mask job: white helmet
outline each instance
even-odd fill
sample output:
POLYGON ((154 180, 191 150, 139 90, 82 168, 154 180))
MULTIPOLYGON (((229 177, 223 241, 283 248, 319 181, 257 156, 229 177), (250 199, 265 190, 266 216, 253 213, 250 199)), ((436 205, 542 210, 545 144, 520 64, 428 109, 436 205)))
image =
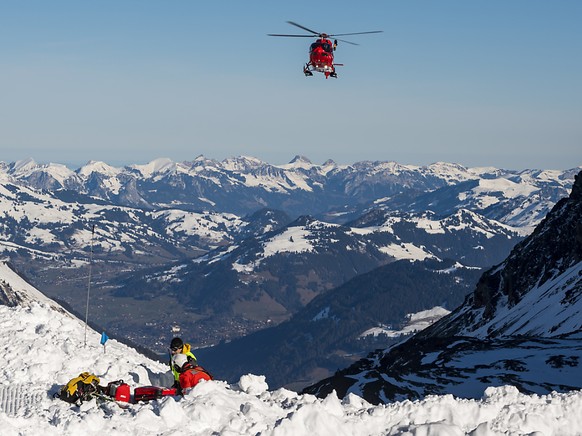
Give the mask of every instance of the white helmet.
POLYGON ((188 362, 188 359, 186 355, 181 353, 177 353, 179 354, 175 354, 172 358, 172 362, 175 367, 178 371, 181 371, 184 365, 184 364, 188 362))

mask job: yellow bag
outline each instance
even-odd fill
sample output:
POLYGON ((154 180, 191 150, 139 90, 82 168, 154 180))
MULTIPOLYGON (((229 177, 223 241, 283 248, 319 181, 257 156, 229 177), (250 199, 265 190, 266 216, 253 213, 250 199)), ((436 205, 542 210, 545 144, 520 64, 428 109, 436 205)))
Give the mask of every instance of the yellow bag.
POLYGON ((88 372, 82 372, 79 376, 72 379, 65 385, 60 390, 58 394, 54 394, 59 398, 69 403, 73 403, 79 405, 84 401, 90 400, 93 396, 95 394, 100 392, 100 385, 99 387, 100 379, 95 375, 88 372))

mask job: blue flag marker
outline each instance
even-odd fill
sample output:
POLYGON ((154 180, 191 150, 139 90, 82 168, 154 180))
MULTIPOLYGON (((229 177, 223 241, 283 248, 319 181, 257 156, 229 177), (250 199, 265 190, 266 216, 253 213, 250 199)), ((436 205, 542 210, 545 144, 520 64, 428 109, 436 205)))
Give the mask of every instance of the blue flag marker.
POLYGON ((101 338, 101 342, 100 340, 101 345, 105 345, 106 341, 109 339, 105 332, 103 332, 101 338))

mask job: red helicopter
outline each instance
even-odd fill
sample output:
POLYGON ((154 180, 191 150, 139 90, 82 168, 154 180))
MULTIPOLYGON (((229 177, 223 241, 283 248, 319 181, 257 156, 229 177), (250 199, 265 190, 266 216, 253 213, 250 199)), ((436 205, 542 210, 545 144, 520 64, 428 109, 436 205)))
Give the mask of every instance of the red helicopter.
POLYGON ((292 34, 268 34, 268 36, 287 37, 308 37, 312 38, 315 36, 319 38, 311 44, 309 52, 309 62, 303 68, 304 76, 313 76, 313 71, 321 72, 325 74, 325 78, 332 77, 337 78, 335 66, 342 66, 343 64, 334 63, 334 55, 333 53, 336 49, 339 41, 354 45, 358 44, 341 39, 335 39, 332 45, 330 38, 340 36, 365 34, 380 33, 383 31, 375 31, 335 34, 329 34, 317 32, 291 21, 286 22, 311 33, 310 35, 300 34, 302 35, 292 34))

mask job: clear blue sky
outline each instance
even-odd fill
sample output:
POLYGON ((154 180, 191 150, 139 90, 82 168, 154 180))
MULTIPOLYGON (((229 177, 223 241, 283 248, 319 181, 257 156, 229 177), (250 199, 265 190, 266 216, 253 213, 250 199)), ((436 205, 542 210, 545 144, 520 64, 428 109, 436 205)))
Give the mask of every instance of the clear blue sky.
POLYGON ((30 157, 39 162, 58 162, 77 167, 92 159, 118 166, 166 157, 176 161, 192 160, 199 155, 217 159, 245 155, 281 165, 300 153, 318 164, 330 158, 341 164, 366 160, 392 160, 405 164, 423 165, 438 161, 516 169, 535 168, 567 169, 582 164, 582 0, 473 0, 291 1, 287 2, 240 0, 205 2, 190 0, 108 0, 92 1, 30 0, 0 2, 0 161, 9 162, 30 157), (382 30, 381 34, 344 37, 361 45, 340 44, 336 53, 339 78, 326 80, 320 73, 308 79, 301 74, 311 39, 267 37, 266 33, 303 33, 285 22, 289 19, 326 34, 382 30))

